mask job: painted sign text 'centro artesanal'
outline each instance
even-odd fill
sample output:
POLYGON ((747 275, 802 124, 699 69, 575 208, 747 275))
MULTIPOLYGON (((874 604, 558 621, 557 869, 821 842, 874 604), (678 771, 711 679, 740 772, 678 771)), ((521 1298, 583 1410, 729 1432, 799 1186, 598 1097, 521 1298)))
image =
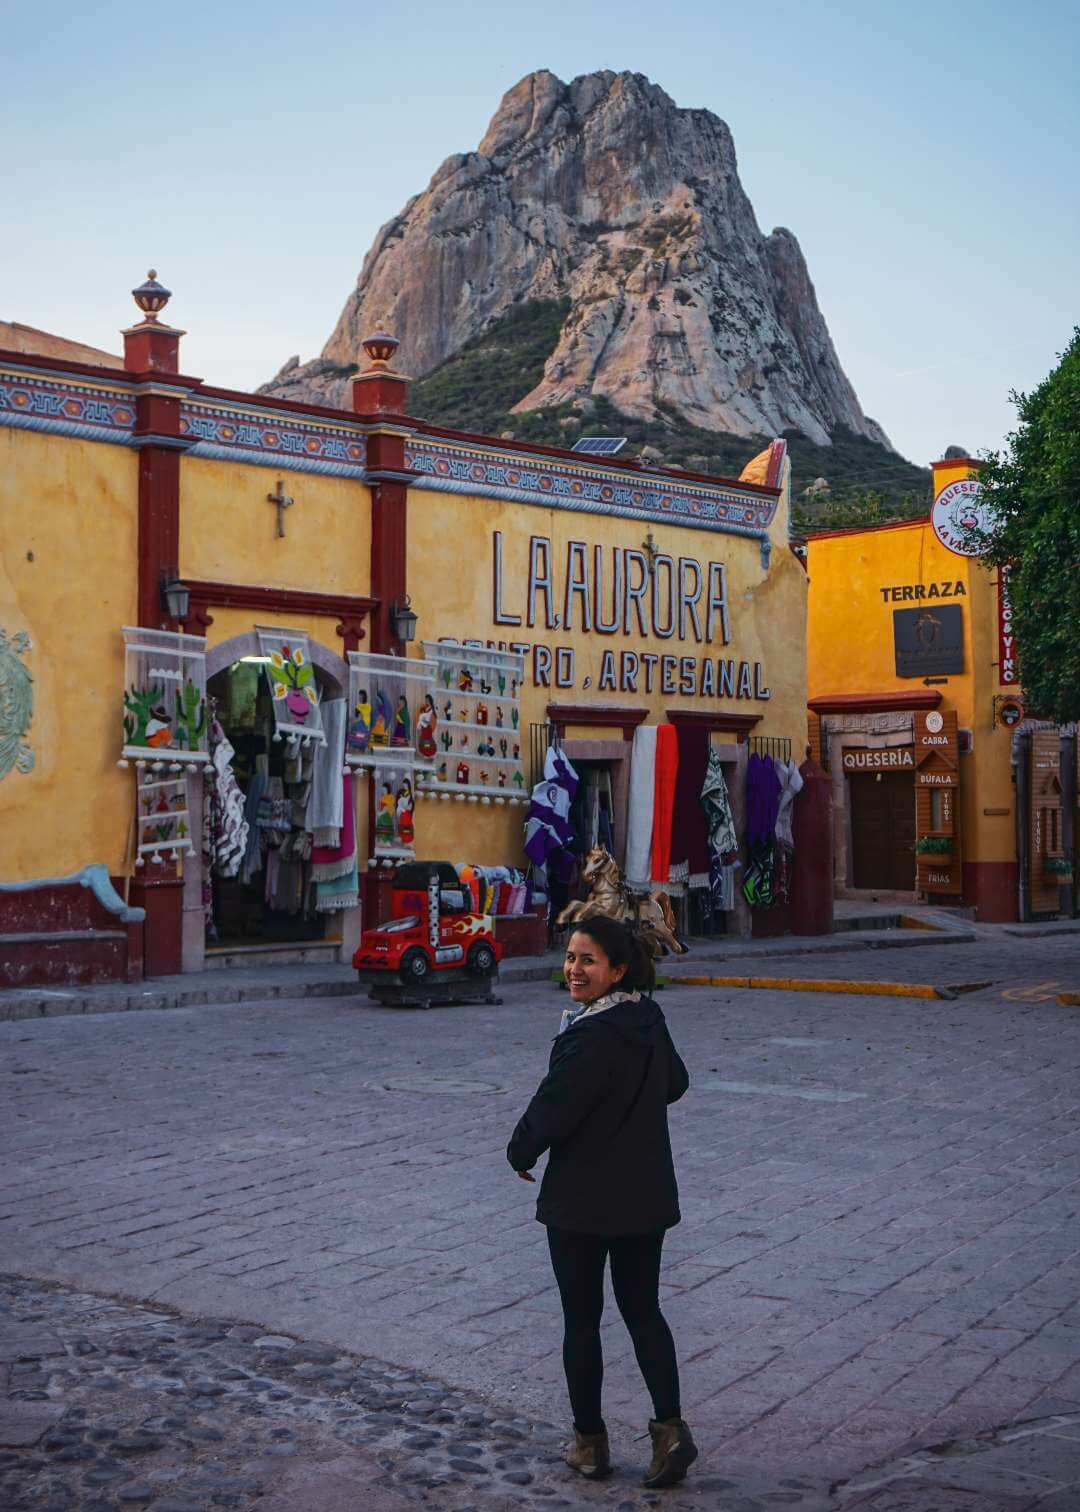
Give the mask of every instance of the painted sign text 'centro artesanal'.
MULTIPOLYGON (((531 655, 535 686, 575 687, 574 647, 512 639, 513 629, 632 638, 636 644, 653 639, 726 646, 731 639, 726 564, 642 549, 594 545, 572 540, 557 554, 549 537, 534 535, 529 538, 527 572, 522 580, 509 586, 505 580, 502 532, 492 535, 492 621, 507 637, 507 645, 531 655)), ((654 684, 667 695, 769 699, 762 665, 723 657, 675 656, 636 650, 604 650, 599 677, 599 690, 653 692, 654 684)))

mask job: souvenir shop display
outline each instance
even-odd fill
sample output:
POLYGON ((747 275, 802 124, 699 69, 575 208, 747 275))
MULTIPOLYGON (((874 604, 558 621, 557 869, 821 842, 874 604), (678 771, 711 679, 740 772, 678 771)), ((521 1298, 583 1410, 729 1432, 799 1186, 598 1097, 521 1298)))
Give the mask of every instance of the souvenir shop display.
POLYGON ((194 855, 187 801, 187 778, 183 774, 177 777, 158 777, 144 769, 138 772, 135 861, 135 867, 142 868, 148 860, 155 865, 162 865, 166 859, 176 861, 187 855, 194 855))
POLYGON ((373 653, 349 652, 350 681, 344 752, 347 769, 358 774, 369 773, 374 786, 374 821, 372 867, 410 860, 415 854, 415 803, 419 775, 434 772, 439 720, 434 694, 435 663, 430 660, 373 653))
POLYGON ((731 912, 735 906, 735 874, 738 864, 738 841, 728 787, 718 752, 710 746, 707 753, 707 769, 700 795, 700 803, 705 815, 708 829, 709 881, 714 912, 731 912))
POLYGON ((123 741, 119 765, 126 767, 133 762, 137 769, 181 771, 185 765, 204 763, 208 760, 205 637, 138 627, 123 627, 125 662, 122 723, 123 741))
POLYGON ((264 667, 271 695, 275 740, 293 737, 303 743, 311 742, 324 743, 324 736, 315 670, 311 661, 307 634, 290 629, 256 626, 261 652, 267 659, 264 667))
POLYGON ((520 653, 442 641, 424 643, 425 656, 435 664, 435 688, 425 716, 424 738, 435 742, 434 770, 428 769, 419 779, 418 796, 502 806, 527 804, 522 749, 520 697, 524 679, 524 655, 520 653))

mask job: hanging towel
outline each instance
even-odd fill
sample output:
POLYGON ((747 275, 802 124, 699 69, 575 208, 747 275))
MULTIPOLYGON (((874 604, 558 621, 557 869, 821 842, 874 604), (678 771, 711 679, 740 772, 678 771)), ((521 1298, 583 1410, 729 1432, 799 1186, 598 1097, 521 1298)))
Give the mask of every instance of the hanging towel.
POLYGON ((334 858, 328 858, 326 852, 313 850, 311 872, 315 887, 314 911, 324 913, 358 906, 359 899, 358 866, 355 808, 352 791, 352 773, 345 775, 342 784, 342 814, 341 841, 334 858))
POLYGON ((534 786, 525 827, 524 849, 526 854, 535 865, 554 864, 558 873, 569 858, 574 833, 569 817, 571 804, 579 785, 578 774, 560 749, 551 745, 546 753, 543 780, 534 786))
POLYGON ((672 826, 679 761, 678 737, 674 725, 665 723, 658 726, 655 769, 655 792, 652 843, 652 880, 665 885, 669 880, 671 860, 672 826))
POLYGON ((324 701, 321 708, 325 744, 319 746, 314 755, 311 792, 307 814, 307 828, 313 832, 318 845, 335 847, 340 844, 342 824, 342 774, 347 704, 345 698, 324 701))
POLYGON ((676 725, 679 759, 672 830, 672 862, 689 862, 690 885, 695 886, 694 877, 700 878, 698 885, 707 885, 710 860, 707 825, 703 817, 700 799, 706 779, 708 765, 709 735, 705 727, 680 725, 676 725))
POLYGON ((793 852, 794 844, 792 825, 793 811, 796 797, 803 787, 804 783, 799 769, 793 761, 778 761, 776 765, 776 772, 781 785, 778 811, 775 828, 776 836, 782 847, 793 852))
POLYGON ((657 744, 657 727, 641 725, 635 731, 631 754, 626 855, 626 880, 629 886, 639 891, 649 891, 652 873, 651 863, 657 744))
POLYGON ((336 847, 313 846, 311 851, 312 879, 317 883, 333 881, 354 871, 356 867, 356 832, 352 786, 353 780, 351 772, 339 777, 342 787, 342 807, 343 821, 340 831, 340 841, 336 847))
POLYGON ((711 857, 717 862, 737 851, 738 843, 728 789, 718 752, 710 746, 707 756, 707 770, 700 796, 700 804, 705 813, 708 827, 708 841, 711 857))

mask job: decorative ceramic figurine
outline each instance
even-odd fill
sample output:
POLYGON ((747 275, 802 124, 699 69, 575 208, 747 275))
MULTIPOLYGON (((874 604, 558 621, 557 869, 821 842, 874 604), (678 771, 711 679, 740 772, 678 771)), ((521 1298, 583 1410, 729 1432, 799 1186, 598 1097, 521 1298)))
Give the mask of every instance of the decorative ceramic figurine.
POLYGON ((501 705, 496 705, 495 720, 495 724, 496 728, 503 728, 504 724, 503 713, 501 705))
POLYGON ((469 775, 470 769, 468 764, 463 761, 459 761, 457 768, 457 784, 466 786, 469 782, 469 775))
POLYGON ((414 802, 411 783, 406 777, 398 788, 396 804, 396 813, 398 837, 402 845, 412 846, 414 837, 414 802))
POLYGON ((367 689, 361 689, 354 710, 354 716, 348 728, 347 743, 350 750, 360 753, 366 753, 369 748, 372 725, 372 709, 367 689))
POLYGON ((474 718, 476 724, 481 725, 487 725, 489 721, 489 711, 486 703, 480 700, 476 706, 474 718))
POLYGON ((390 745, 396 747, 409 747, 411 740, 411 718, 408 708, 406 697, 403 693, 399 697, 393 719, 391 730, 390 745))
POLYGON ((395 813, 395 803, 390 783, 383 783, 379 800, 376 821, 376 842, 385 845, 392 845, 395 837, 394 817, 395 813))
POLYGON ((438 716, 432 696, 428 693, 424 699, 423 704, 418 714, 416 723, 417 747, 419 754, 427 760, 435 756, 437 749, 435 736, 438 726, 438 716))
POLYGON ((463 664, 459 669, 458 674, 458 683, 459 691, 464 692, 471 692, 473 688, 473 676, 468 666, 463 664))

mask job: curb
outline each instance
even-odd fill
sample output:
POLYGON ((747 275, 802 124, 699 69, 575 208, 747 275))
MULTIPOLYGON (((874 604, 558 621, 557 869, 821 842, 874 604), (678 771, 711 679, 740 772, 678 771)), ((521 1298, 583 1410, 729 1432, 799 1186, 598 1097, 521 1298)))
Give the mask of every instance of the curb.
POLYGON ((814 979, 783 977, 677 975, 667 978, 669 985, 685 985, 814 992, 822 993, 952 1000, 962 993, 977 991, 993 984, 989 982, 975 982, 942 987, 931 985, 843 979, 814 979))

